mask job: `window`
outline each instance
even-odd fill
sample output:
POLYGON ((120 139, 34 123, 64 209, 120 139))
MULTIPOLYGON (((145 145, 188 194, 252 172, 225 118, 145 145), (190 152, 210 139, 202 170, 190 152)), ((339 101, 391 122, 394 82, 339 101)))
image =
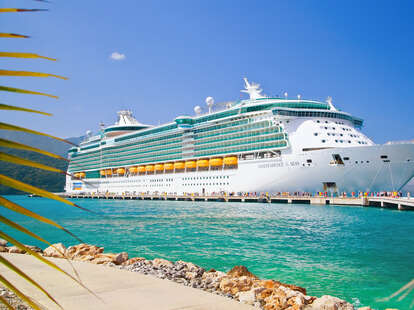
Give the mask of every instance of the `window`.
POLYGON ((314 133, 314 136, 318 136, 318 133, 314 133))
POLYGON ((323 139, 323 140, 320 141, 323 143, 325 143, 327 141, 323 139))

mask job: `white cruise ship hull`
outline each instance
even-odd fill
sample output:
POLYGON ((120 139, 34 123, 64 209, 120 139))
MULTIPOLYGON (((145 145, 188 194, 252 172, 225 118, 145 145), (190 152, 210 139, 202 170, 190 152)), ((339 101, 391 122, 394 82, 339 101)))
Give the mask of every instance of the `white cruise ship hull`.
POLYGON ((331 148, 304 152, 297 154, 282 154, 278 157, 265 159, 240 160, 236 169, 174 173, 116 177, 82 180, 72 180, 68 176, 65 190, 70 193, 91 192, 108 193, 174 193, 178 194, 187 193, 209 194, 221 192, 232 193, 247 192, 252 193, 305 192, 314 193, 322 191, 339 192, 355 192, 398 191, 414 177, 414 144, 397 144, 393 145, 380 145, 340 148, 331 148), (340 161, 333 161, 333 154, 339 155, 340 161))

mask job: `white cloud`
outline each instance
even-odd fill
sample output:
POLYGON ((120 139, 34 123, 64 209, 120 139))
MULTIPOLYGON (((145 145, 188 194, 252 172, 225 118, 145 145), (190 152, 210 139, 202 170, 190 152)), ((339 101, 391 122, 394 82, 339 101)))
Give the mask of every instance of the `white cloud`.
POLYGON ((113 52, 110 56, 111 59, 116 60, 124 60, 126 58, 125 54, 122 54, 118 52, 113 52))

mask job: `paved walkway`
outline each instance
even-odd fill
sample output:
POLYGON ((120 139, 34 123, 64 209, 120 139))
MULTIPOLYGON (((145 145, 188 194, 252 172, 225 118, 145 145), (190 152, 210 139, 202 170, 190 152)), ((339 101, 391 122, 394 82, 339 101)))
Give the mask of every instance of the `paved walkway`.
MULTIPOLYGON (((103 300, 99 300, 61 273, 54 270, 29 255, 0 253, 13 262, 45 288, 67 310, 97 309, 101 310, 105 309, 170 310, 177 310, 181 309, 190 310, 237 310, 251 310, 255 308, 220 296, 178 284, 168 280, 163 280, 155 277, 109 267, 74 261, 73 264, 80 276, 83 283, 103 300)), ((23 292, 29 294, 48 309, 59 309, 52 303, 38 290, 4 266, 0 264, 0 274, 19 286, 23 292)), ((51 259, 63 269, 72 274, 72 270, 67 261, 60 259, 51 259)))

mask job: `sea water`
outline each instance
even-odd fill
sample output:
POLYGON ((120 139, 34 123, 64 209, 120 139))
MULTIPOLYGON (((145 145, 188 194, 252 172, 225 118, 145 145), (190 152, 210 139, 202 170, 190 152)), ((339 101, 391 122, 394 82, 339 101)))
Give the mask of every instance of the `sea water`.
MULTIPOLYGON (((407 309, 414 298, 414 293, 400 302, 393 300, 385 302, 380 300, 390 295, 414 278, 414 212, 352 206, 322 206, 289 204, 202 202, 119 200, 75 199, 71 200, 94 212, 86 212, 67 205, 43 198, 29 198, 25 196, 8 196, 11 200, 56 221, 87 243, 105 247, 105 252, 128 252, 130 256, 142 256, 149 259, 160 257, 165 259, 190 261, 207 269, 214 268, 225 272, 235 265, 244 265, 258 277, 272 279, 305 287, 310 295, 320 296, 326 294, 343 298, 357 306, 370 306, 376 309, 394 308, 407 309)), ((80 243, 72 237, 60 230, 6 210, 2 209, 1 213, 34 231, 52 243, 62 242, 67 246, 80 243)), ((45 247, 44 245, 4 226, 0 228, 18 237, 25 243, 45 247)))

